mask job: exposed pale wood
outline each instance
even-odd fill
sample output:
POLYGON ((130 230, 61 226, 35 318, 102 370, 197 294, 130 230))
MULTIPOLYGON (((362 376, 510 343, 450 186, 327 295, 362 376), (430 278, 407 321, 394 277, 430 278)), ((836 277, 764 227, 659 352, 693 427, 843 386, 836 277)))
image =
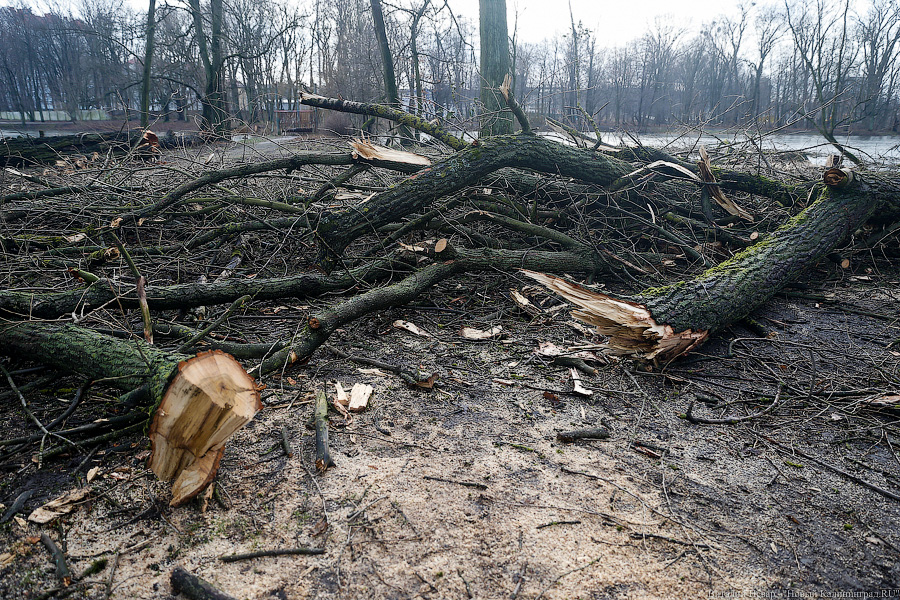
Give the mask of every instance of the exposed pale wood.
POLYGON ((366 408, 374 388, 370 385, 360 383, 356 383, 351 390, 348 410, 352 412, 362 412, 366 408))
POLYGON ((700 155, 701 159, 698 163, 698 169, 701 177, 707 185, 710 196, 714 199, 717 204, 731 214, 738 217, 749 221, 754 221, 753 216, 741 207, 733 200, 727 197, 719 186, 713 173, 710 159, 704 147, 700 146, 700 155))
POLYGON ((365 140, 356 139, 348 143, 353 149, 354 158, 360 158, 366 160, 376 160, 413 165, 428 166, 432 164, 427 157, 412 153, 379 146, 365 140))
POLYGON ((661 354, 672 357, 686 353, 705 339, 709 332, 687 330, 676 333, 671 326, 657 323, 644 305, 610 297, 556 277, 532 271, 522 270, 523 274, 541 283, 567 300, 579 306, 582 310, 575 310, 570 314, 577 319, 597 327, 598 332, 609 337, 606 347, 611 354, 626 355, 639 354, 647 359, 652 359, 661 354))
POLYGON ((202 352, 190 360, 179 363, 177 371, 156 411, 149 433, 152 449, 149 466, 160 479, 167 481, 174 479, 172 506, 176 506, 185 502, 201 491, 212 481, 221 458, 226 440, 238 429, 251 420, 262 405, 254 381, 232 357, 220 351, 202 352))
POLYGON ((340 382, 335 382, 335 388, 336 394, 335 401, 345 407, 349 405, 350 401, 350 397, 344 389, 340 382))
POLYGON ((582 381, 577 369, 575 368, 570 368, 570 374, 572 378, 574 386, 574 393, 587 397, 593 396, 593 391, 586 388, 582 385, 582 381))

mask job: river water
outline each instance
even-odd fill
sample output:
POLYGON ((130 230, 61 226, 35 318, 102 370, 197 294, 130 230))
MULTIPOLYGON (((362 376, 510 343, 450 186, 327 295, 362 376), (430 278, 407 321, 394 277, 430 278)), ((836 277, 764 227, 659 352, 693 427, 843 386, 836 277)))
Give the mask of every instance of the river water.
MULTIPOLYGON (((673 150, 696 149, 703 145, 708 149, 717 149, 717 153, 737 152, 744 153, 760 149, 767 153, 798 153, 807 157, 814 165, 824 165, 827 156, 838 153, 834 147, 819 135, 807 133, 774 134, 751 138, 745 135, 736 136, 708 134, 699 135, 695 134, 644 134, 636 137, 644 145, 657 148, 671 147, 673 150)), ((836 140, 865 162, 888 163, 896 164, 900 161, 900 135, 878 135, 864 136, 839 136, 836 140)), ((619 139, 612 136, 608 139, 604 137, 604 142, 619 143, 619 139)), ((635 145, 634 141, 627 137, 620 141, 627 145, 635 145)))
MULTIPOLYGON (((634 135, 641 144, 651 147, 668 149, 672 151, 696 150, 703 146, 719 155, 730 152, 746 154, 760 149, 768 153, 798 153, 817 165, 823 165, 828 155, 836 153, 835 149, 820 136, 810 133, 780 133, 751 138, 744 134, 680 132, 634 135)), ((873 135, 869 136, 851 135, 838 137, 838 141, 866 162, 900 164, 900 135, 873 135)), ((634 146, 637 142, 629 136, 612 133, 602 133, 603 144, 634 146)), ((23 133, 12 128, 0 129, 0 137, 16 137, 23 133)), ((54 130, 49 128, 45 130, 45 136, 68 135, 72 132, 54 130)), ((246 143, 246 136, 235 136, 234 141, 246 143)), ((548 133, 542 135, 563 140, 559 134, 548 133)), ((263 141, 254 136, 253 141, 263 141)))

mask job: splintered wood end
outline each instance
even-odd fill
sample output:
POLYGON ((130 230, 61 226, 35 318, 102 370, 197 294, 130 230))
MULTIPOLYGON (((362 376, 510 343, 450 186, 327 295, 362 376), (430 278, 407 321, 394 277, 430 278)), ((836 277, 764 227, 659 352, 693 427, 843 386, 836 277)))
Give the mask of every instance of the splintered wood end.
POLYGON ((348 142, 357 157, 367 160, 380 160, 413 165, 430 166, 432 162, 427 157, 412 153, 388 148, 376 145, 364 140, 357 139, 348 142))
POLYGON ((693 331, 689 329, 676 333, 670 325, 657 323, 644 305, 602 294, 554 276, 527 270, 519 270, 526 275, 581 308, 571 311, 574 318, 597 327, 599 333, 609 338, 605 346, 607 352, 611 354, 646 359, 669 360, 685 354, 705 340, 709 331, 693 331))

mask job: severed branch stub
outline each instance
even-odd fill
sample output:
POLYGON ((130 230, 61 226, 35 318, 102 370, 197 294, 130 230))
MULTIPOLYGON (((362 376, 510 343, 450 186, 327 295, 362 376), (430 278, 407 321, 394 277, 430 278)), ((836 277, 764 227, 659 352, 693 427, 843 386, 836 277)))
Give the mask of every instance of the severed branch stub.
POLYGON ((189 360, 181 362, 174 377, 157 409, 149 432, 152 448, 149 466, 159 478, 165 481, 174 479, 171 506, 179 506, 197 495, 212 482, 225 448, 225 442, 236 430, 251 420, 262 406, 259 394, 254 381, 233 357, 215 350, 201 353, 189 360))
POLYGON ((327 470, 335 465, 330 455, 328 437, 328 405, 325 392, 320 390, 316 392, 316 397, 314 413, 315 440, 316 454, 315 467, 318 472, 324 474, 327 470))
POLYGON ((509 108, 513 113, 521 126, 523 134, 534 134, 527 117, 521 107, 517 102, 511 89, 511 76, 507 72, 499 89, 505 100, 509 108))

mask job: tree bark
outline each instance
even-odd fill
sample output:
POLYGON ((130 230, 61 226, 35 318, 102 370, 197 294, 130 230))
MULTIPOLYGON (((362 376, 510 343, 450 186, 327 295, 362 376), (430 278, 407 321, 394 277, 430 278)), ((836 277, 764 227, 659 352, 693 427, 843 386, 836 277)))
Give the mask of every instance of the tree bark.
MULTIPOLYGON (((387 104, 398 110, 401 106, 393 60, 387 37, 382 9, 380 0, 370 0, 376 37, 378 41, 382 62, 382 70, 387 104)), ((401 125, 399 133, 401 141, 408 144, 412 139, 409 129, 405 126, 401 125)))
MULTIPOLYGON (((95 152, 101 155, 111 152, 116 155, 126 154, 142 141, 143 132, 120 133, 90 133, 50 137, 5 139, 0 146, 0 166, 20 167, 36 164, 52 164, 60 159, 60 155, 77 154, 88 156, 95 152)), ((184 145, 192 145, 201 141, 197 136, 176 137, 164 136, 159 139, 160 147, 165 148, 172 148, 184 145)))
POLYGON ((151 69, 154 46, 156 23, 155 14, 156 0, 149 0, 149 4, 146 29, 146 41, 144 57, 141 96, 141 127, 145 129, 149 127, 150 88, 151 84, 151 69))
POLYGON ((518 167, 571 177, 602 185, 608 184, 630 173, 633 169, 629 164, 596 152, 590 152, 567 146, 536 136, 496 136, 490 139, 485 139, 426 169, 368 200, 364 205, 323 214, 315 228, 320 244, 320 265, 327 270, 333 269, 341 253, 354 240, 423 207, 438 198, 449 195, 477 182, 486 175, 504 167, 518 167))
POLYGON ((4 353, 42 362, 62 370, 82 374, 95 381, 100 380, 123 390, 132 390, 147 384, 154 418, 150 433, 153 449, 149 465, 162 480, 174 480, 172 505, 182 504, 205 488, 215 474, 227 439, 262 407, 254 381, 232 357, 218 351, 201 353, 194 357, 160 349, 138 339, 120 340, 72 325, 28 321, 0 324, 0 345, 4 353))
POLYGON ((683 355, 704 341, 710 333, 721 329, 747 315, 824 257, 872 215, 879 203, 866 184, 856 184, 843 189, 825 187, 816 202, 765 239, 693 279, 644 291, 632 298, 615 298, 539 273, 526 273, 579 306, 573 316, 598 327, 599 332, 610 337, 608 346, 615 353, 631 357, 664 361, 683 355))
POLYGON ((481 98, 480 129, 482 137, 512 133, 512 116, 504 110, 505 104, 497 91, 510 69, 509 47, 506 4, 506 0, 479 0, 480 28, 480 54, 481 98))

